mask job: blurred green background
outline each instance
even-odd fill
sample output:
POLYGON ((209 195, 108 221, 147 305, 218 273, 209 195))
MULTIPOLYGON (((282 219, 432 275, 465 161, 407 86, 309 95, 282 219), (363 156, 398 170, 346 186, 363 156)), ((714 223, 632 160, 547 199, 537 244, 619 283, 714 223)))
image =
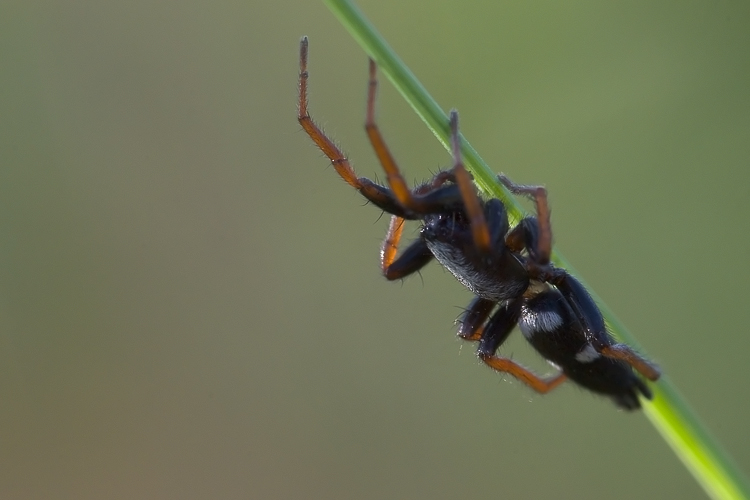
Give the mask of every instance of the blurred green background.
MULTIPOLYGON (((619 413, 611 403, 568 384, 545 398, 479 365, 470 346, 455 340, 453 321, 472 296, 437 265, 403 284, 386 282, 378 272, 378 247, 388 221, 339 179, 296 122, 298 40, 310 36, 311 113, 346 149, 361 175, 381 175, 363 131, 367 57, 320 2, 10 1, 0 12, 0 498, 172 498, 704 498, 701 491, 642 414, 619 413)), ((545 183, 550 191, 557 247, 637 337, 647 355, 658 362, 744 472, 750 470, 750 407, 747 384, 750 260, 750 6, 742 1, 421 2, 361 0, 365 12, 445 109, 460 109, 463 132, 490 165, 521 183, 545 183)), ((408 179, 422 179, 451 159, 386 81, 378 100, 380 124, 408 179)), ((502 351, 539 370, 545 367, 516 334, 502 351)))

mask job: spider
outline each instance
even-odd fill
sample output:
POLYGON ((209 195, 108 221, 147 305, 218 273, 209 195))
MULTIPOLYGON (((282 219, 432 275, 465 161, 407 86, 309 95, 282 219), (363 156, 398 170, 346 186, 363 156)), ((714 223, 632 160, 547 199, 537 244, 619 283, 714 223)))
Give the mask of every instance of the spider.
POLYGON ((568 379, 593 392, 611 397, 618 407, 629 410, 640 408, 639 395, 651 400, 652 392, 635 372, 652 381, 659 379, 660 370, 625 344, 616 343, 607 331, 603 317, 591 296, 576 278, 550 262, 552 235, 546 188, 539 186, 517 185, 501 174, 498 180, 513 193, 531 198, 536 206, 536 216, 527 216, 511 229, 506 208, 500 199, 483 200, 479 197, 472 178, 462 164, 457 111, 450 112, 450 124, 453 165, 450 170, 438 172, 431 180, 412 189, 408 187, 375 122, 376 64, 370 59, 365 130, 386 175, 387 187, 357 175, 345 155, 315 123, 308 113, 307 82, 308 39, 303 37, 300 46, 298 121, 311 139, 329 159, 339 176, 372 203, 392 216, 380 253, 381 269, 387 280, 399 280, 417 272, 435 258, 476 296, 458 322, 458 337, 478 343, 477 354, 480 360, 496 371, 510 374, 540 394, 549 392, 568 379), (510 359, 498 355, 497 351, 516 325, 532 346, 559 372, 543 378, 510 359), (419 238, 397 255, 405 220, 421 221, 419 238))

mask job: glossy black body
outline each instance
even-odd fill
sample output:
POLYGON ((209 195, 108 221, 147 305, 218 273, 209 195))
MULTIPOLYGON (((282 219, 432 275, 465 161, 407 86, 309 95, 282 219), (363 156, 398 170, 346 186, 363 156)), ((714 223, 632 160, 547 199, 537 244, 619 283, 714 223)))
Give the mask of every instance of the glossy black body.
POLYGON ((505 244, 505 237, 508 230, 508 219, 504 205, 496 199, 482 204, 490 235, 491 252, 481 252, 474 244, 469 221, 461 206, 443 207, 443 211, 424 216, 420 232, 420 236, 436 259, 475 295, 497 302, 513 299, 520 296, 529 286, 529 276, 521 257, 508 249, 505 244))
POLYGON ((413 189, 408 187, 375 121, 376 65, 371 60, 365 130, 386 176, 387 187, 357 175, 346 156, 309 116, 307 97, 307 38, 300 43, 300 58, 298 120, 304 130, 330 161, 337 174, 370 202, 392 216, 381 250, 381 270, 388 280, 399 280, 417 272, 435 258, 476 296, 459 322, 459 336, 466 340, 478 342, 477 354, 480 360, 497 371, 510 374, 540 393, 550 392, 568 378, 591 391, 609 396, 624 410, 640 407, 639 394, 650 399, 651 393, 633 370, 653 381, 659 377, 659 370, 624 344, 616 344, 608 334, 600 311, 584 287, 563 269, 555 268, 550 262, 552 235, 546 189, 540 186, 518 186, 502 175, 497 177, 512 193, 530 197, 536 203, 536 216, 523 218, 515 227, 510 228, 506 208, 500 199, 482 200, 461 160, 457 113, 452 111, 450 121, 453 168, 436 174, 430 181, 413 189), (562 372, 549 378, 540 377, 514 361, 497 355, 497 350, 517 324, 534 349, 562 372), (421 222, 420 237, 399 253, 399 244, 406 219, 421 222))
MULTIPOLYGON (((599 353, 602 347, 616 345, 607 331, 600 311, 584 287, 570 274, 551 265, 533 266, 528 251, 513 252, 505 244, 508 227, 506 211, 500 200, 494 199, 483 204, 486 218, 491 229, 492 253, 486 254, 477 251, 473 244, 470 225, 461 206, 446 206, 443 212, 424 216, 420 236, 437 260, 478 297, 500 305, 491 316, 480 340, 479 352, 492 356, 517 324, 524 336, 540 355, 563 372, 570 380, 591 391, 611 397, 619 407, 630 410, 640 408, 638 393, 650 399, 653 395, 627 362, 607 357, 599 353)), ((529 217, 522 223, 528 228, 534 228, 525 235, 526 245, 535 245, 536 218, 529 217)))
POLYGON ((605 330, 597 332, 593 343, 566 300, 558 290, 547 286, 547 289, 524 300, 518 324, 523 335, 544 358, 561 369, 574 382, 594 392, 612 397, 618 406, 627 409, 635 409, 639 407, 638 393, 651 400, 652 393, 626 362, 606 357, 598 353, 592 344, 613 345, 614 341, 605 330), (548 318, 552 315, 561 319, 560 324, 548 329, 542 328, 539 320, 544 317, 548 318))

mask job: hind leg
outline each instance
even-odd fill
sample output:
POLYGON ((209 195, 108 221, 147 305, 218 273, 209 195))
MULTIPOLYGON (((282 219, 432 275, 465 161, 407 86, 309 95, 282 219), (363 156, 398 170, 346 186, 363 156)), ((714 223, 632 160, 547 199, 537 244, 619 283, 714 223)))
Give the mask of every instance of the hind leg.
MULTIPOLYGON (((501 345, 505 341, 512 330, 517 323, 521 304, 519 300, 501 306, 491 318, 482 331, 477 352, 479 358, 490 367, 497 371, 510 374, 540 394, 545 394, 556 388, 568 378, 561 372, 556 375, 545 377, 541 377, 512 360, 508 358, 497 356, 496 352, 501 345)), ((476 302, 477 306, 482 303, 476 302)))

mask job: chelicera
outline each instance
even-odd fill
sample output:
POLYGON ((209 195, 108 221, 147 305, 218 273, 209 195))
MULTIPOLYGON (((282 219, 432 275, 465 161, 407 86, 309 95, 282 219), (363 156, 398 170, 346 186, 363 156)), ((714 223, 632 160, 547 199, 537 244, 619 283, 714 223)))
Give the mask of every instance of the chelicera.
POLYGON ((510 228, 506 208, 500 199, 480 199, 472 178, 462 164, 457 111, 450 112, 453 165, 450 170, 440 172, 427 182, 410 190, 389 150, 375 121, 376 64, 370 59, 365 130, 386 175, 387 187, 357 175, 345 155, 314 122, 308 112, 307 85, 308 40, 304 37, 300 46, 299 100, 298 119, 304 130, 329 159, 339 176, 372 203, 392 216, 380 253, 381 270, 388 280, 398 280, 417 272, 434 259, 447 269, 476 296, 459 321, 458 335, 464 340, 478 342, 477 354, 480 360, 496 371, 510 374, 539 393, 547 393, 568 379, 591 391, 611 397, 618 407, 630 410, 640 408, 639 395, 651 399, 653 394, 638 374, 652 381, 659 379, 660 370, 625 344, 616 343, 607 331, 601 312, 588 292, 576 278, 550 262, 552 234, 546 188, 539 186, 517 185, 501 174, 498 180, 513 193, 531 198, 536 206, 536 216, 528 216, 510 228), (559 370, 554 376, 541 377, 512 360, 498 355, 497 351, 516 325, 542 357, 559 370), (398 249, 406 219, 421 222, 419 237, 399 254, 398 249))

